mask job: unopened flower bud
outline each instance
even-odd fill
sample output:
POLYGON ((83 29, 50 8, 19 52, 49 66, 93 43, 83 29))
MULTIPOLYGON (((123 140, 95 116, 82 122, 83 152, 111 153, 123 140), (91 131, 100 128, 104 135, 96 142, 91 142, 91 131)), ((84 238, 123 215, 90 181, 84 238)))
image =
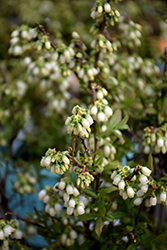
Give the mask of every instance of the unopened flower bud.
POLYGON ((69 202, 69 207, 70 207, 74 208, 75 206, 75 202, 72 198, 69 202))
POLYGON ((134 204, 137 206, 138 206, 142 203, 142 199, 141 198, 137 198, 134 200, 134 204))
POLYGON ((72 37, 76 39, 80 37, 78 33, 74 31, 72 33, 72 37))
POLYGON ((90 125, 87 119, 83 119, 82 122, 82 124, 84 127, 85 128, 88 130, 90 129, 90 125))
POLYGON ((62 159, 65 164, 69 165, 70 162, 67 156, 64 156, 63 159, 62 159))
POLYGON ((61 205, 57 203, 54 205, 54 207, 57 215, 59 213, 61 209, 61 205))
POLYGON ((110 4, 106 3, 104 5, 104 9, 108 14, 111 10, 111 8, 110 4))
POLYGON ((79 215, 85 214, 83 213, 85 212, 83 207, 82 206, 78 206, 77 209, 78 216, 79 215))
POLYGON ((65 122, 66 127, 67 126, 71 123, 71 119, 68 117, 65 122))
POLYGON ((142 167, 141 170, 144 175, 149 176, 150 176, 151 172, 151 170, 150 169, 146 167, 142 167))
POLYGON ((66 191, 69 195, 73 194, 73 187, 71 185, 67 185, 66 190, 66 191))
POLYGON ((150 204, 151 206, 155 206, 157 204, 157 200, 156 196, 152 197, 150 199, 150 204))
POLYGON ((165 202, 167 197, 166 194, 166 192, 164 190, 160 195, 160 200, 161 202, 165 202))
POLYGON ((69 201, 70 196, 68 195, 70 194, 64 193, 63 196, 63 200, 65 201, 69 201))
POLYGON ((98 110, 96 106, 93 106, 91 109, 91 113, 92 115, 96 115, 98 110))
POLYGON ((60 190, 64 190, 66 185, 67 184, 63 181, 60 181, 58 185, 58 187, 60 190))
POLYGON ((111 153, 111 150, 109 146, 107 145, 105 145, 103 150, 104 154, 105 157, 109 157, 110 153, 111 153))
POLYGON ((114 178, 113 183, 114 185, 118 185, 118 184, 121 180, 121 176, 120 175, 116 175, 114 178))
POLYGON ((51 44, 50 41, 47 41, 45 44, 46 49, 50 49, 51 48, 51 44))
POLYGON ((111 108, 108 106, 104 109, 104 111, 106 116, 108 117, 112 116, 113 112, 111 108))
POLYGON ((138 190, 136 194, 138 197, 142 197, 144 194, 145 193, 141 190, 138 190))
POLYGON ((145 193, 148 191, 148 185, 143 185, 140 187, 142 192, 145 193))
POLYGON ((146 183, 148 183, 148 180, 146 176, 144 175, 140 175, 139 180, 144 186, 146 183))
POLYGON ((99 100, 103 99, 103 92, 101 91, 97 91, 97 95, 96 93, 97 99, 101 99, 99 100))
POLYGON ((44 203, 49 203, 50 199, 50 197, 48 195, 44 197, 43 200, 44 203))
POLYGON ((38 199, 41 201, 43 201, 43 200, 46 195, 46 191, 45 190, 41 190, 38 195, 38 199))
POLYGON ((129 198, 133 198, 135 193, 132 187, 129 186, 127 189, 127 193, 129 198))
POLYGON ((89 114, 86 119, 89 123, 89 126, 91 126, 94 122, 91 116, 89 114))
POLYGON ((54 208, 50 208, 49 211, 50 216, 54 217, 56 214, 56 212, 54 208))
POLYGON ((72 239, 76 239, 78 235, 77 235, 76 231, 72 230, 70 232, 70 238, 72 239))
POLYGON ((125 184, 124 180, 121 180, 118 184, 119 191, 120 190, 124 190, 125 186, 125 184))
POLYGON ((49 167, 51 163, 51 157, 49 156, 44 159, 44 163, 46 167, 49 167))
POLYGON ((145 154, 149 154, 150 152, 150 147, 148 145, 144 147, 144 152, 145 154))
MULTIPOLYGON (((123 191, 122 196, 122 197, 125 201, 128 197, 128 195, 126 191, 123 191)), ((121 189, 121 191, 122 191, 122 190, 121 189)))
POLYGON ((76 197, 80 194, 77 188, 74 187, 73 190, 73 195, 76 197))
POLYGON ((164 140, 161 138, 160 137, 157 141, 157 146, 160 148, 164 146, 164 140))
POLYGON ((72 214, 74 209, 71 207, 67 207, 66 213, 69 215, 71 215, 72 214))
POLYGON ((102 122, 106 121, 106 117, 104 113, 103 112, 99 112, 101 113, 98 113, 97 118, 99 122, 102 122))

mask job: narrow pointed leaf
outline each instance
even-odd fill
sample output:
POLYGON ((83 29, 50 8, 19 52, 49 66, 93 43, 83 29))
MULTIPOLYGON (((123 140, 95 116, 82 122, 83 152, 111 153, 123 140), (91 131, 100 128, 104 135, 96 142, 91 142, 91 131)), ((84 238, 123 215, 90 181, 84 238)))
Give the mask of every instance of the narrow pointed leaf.
POLYGON ((83 192, 88 195, 95 199, 98 199, 98 197, 96 193, 90 190, 85 188, 84 190, 83 188, 83 192))
POLYGON ((100 217, 98 217, 95 224, 95 231, 98 237, 100 237, 100 236, 102 232, 103 225, 102 218, 100 217))
POLYGON ((118 190, 118 188, 114 186, 109 186, 111 187, 104 188, 100 191, 99 196, 99 198, 104 196, 105 194, 113 192, 117 190, 118 190))
POLYGON ((79 221, 83 221, 92 220, 96 218, 99 214, 97 213, 89 213, 91 214, 86 214, 82 215, 79 217, 79 221))

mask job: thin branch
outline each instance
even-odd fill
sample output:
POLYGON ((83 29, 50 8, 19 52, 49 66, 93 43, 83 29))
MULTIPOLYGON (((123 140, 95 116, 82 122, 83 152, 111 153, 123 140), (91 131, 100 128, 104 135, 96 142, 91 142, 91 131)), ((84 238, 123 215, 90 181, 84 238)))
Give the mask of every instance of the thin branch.
POLYGON ((79 163, 75 157, 67 153, 66 156, 67 156, 73 160, 77 165, 78 166, 82 168, 84 167, 79 163))
POLYGON ((87 153, 91 158, 91 152, 90 154, 89 150, 86 145, 85 138, 81 136, 78 136, 81 140, 84 148, 85 150, 84 154, 85 153, 87 153))
POLYGON ((95 86, 92 85, 91 88, 91 92, 93 104, 94 104, 96 100, 95 95, 95 86))
POLYGON ((2 68, 2 72, 5 82, 9 84, 10 84, 9 78, 8 78, 6 70, 6 67, 2 67, 1 70, 2 68))
POLYGON ((123 180, 125 181, 126 180, 130 181, 134 176, 138 174, 139 167, 137 166, 136 165, 132 173, 123 180))
POLYGON ((49 41, 50 40, 51 45, 55 51, 57 48, 56 44, 52 41, 51 40, 49 36, 49 33, 46 32, 43 26, 38 23, 36 23, 36 28, 37 26, 38 30, 42 32, 44 36, 45 35, 48 36, 49 41))
POLYGON ((139 220, 139 218, 143 208, 145 200, 150 197, 153 197, 153 195, 149 195, 145 197, 142 202, 138 211, 138 213, 135 220, 135 225, 137 225, 139 220))
POLYGON ((10 211, 6 212, 6 215, 12 215, 16 217, 17 217, 17 219, 21 220, 27 223, 29 223, 33 225, 37 226, 44 229, 45 227, 35 222, 30 221, 21 217, 15 213, 9 212, 10 211))
POLYGON ((134 132, 132 129, 128 132, 130 132, 134 138, 138 141, 141 146, 143 146, 143 143, 142 142, 134 132))
POLYGON ((86 59, 89 59, 89 57, 87 53, 85 51, 82 46, 82 43, 80 41, 76 41, 75 43, 78 48, 82 51, 86 59))
POLYGON ((167 70, 167 47, 165 47, 164 54, 165 61, 164 64, 164 69, 163 73, 164 75, 167 70))
POLYGON ((133 239, 134 243, 137 241, 134 235, 134 232, 132 230, 130 233, 131 238, 133 239))

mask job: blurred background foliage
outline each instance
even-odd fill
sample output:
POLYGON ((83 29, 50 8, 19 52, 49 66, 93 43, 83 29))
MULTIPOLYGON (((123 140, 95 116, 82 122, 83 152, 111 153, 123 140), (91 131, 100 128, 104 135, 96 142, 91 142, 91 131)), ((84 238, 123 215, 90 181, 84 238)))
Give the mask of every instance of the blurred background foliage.
MULTIPOLYGON (((0 66, 1 70, 0 75, 0 95, 3 96, 3 87, 6 83, 10 86, 11 92, 15 93, 16 85, 14 83, 19 79, 23 81, 27 79, 26 72, 21 60, 8 55, 11 32, 20 25, 27 25, 35 28, 37 22, 44 26, 46 31, 50 34, 50 39, 56 43, 65 43, 67 46, 71 39, 71 34, 74 30, 80 34, 89 51, 91 42, 94 36, 90 31, 93 21, 90 15, 90 10, 93 5, 94 1, 86 0, 63 0, 59 1, 21 0, 1 0, 0 29, 0 66)), ((16 98, 16 94, 10 95, 11 100, 7 99, 6 102, 13 115, 9 120, 0 121, 0 139, 4 137, 4 132, 7 143, 1 143, 3 152, 7 161, 13 159, 15 168, 22 168, 22 160, 27 161, 26 168, 27 170, 29 167, 32 162, 35 170, 34 175, 41 169, 39 162, 41 157, 48 147, 57 147, 63 150, 69 142, 65 135, 62 125, 67 117, 71 112, 72 105, 79 102, 79 90, 71 92, 71 97, 65 110, 61 113, 55 113, 51 116, 47 117, 44 115, 47 102, 38 90, 38 86, 30 88, 23 101, 16 98), (19 133, 26 123, 22 118, 27 110, 31 110, 33 124, 29 123, 27 125, 29 132, 26 138, 19 133), (17 99, 17 104, 15 110, 15 99, 17 99), (18 117, 14 116, 16 112, 18 117)), ((140 47, 136 48, 136 52, 143 58, 147 57, 151 59, 157 60, 157 64, 160 64, 159 58, 164 51, 164 47, 167 46, 167 8, 166 1, 160 1, 138 0, 135 1, 125 0, 118 3, 117 8, 124 17, 128 20, 132 20, 142 26, 142 43, 140 47)), ((127 97, 126 102, 116 105, 116 108, 124 108, 125 113, 132 112, 132 124, 135 112, 138 108, 133 107, 133 101, 135 94, 130 101, 127 97)), ((121 32, 119 33, 116 26, 111 30, 111 35, 121 37, 121 32)), ((130 141, 129 145, 121 146, 123 150, 118 153, 119 159, 130 146, 130 141)), ((5 206, 7 210, 9 197, 3 195, 3 199, 5 206)), ((5 189, 5 182, 1 182, 1 195, 5 189)), ((138 117, 142 117, 143 108, 138 111, 138 117)), ((126 53, 131 54, 131 50, 127 49, 126 53)), ((148 97, 145 105, 150 102, 148 97)), ((33 54, 34 60, 38 58, 33 54)), ((55 95, 57 90, 55 84, 55 95)), ((115 94, 118 91, 116 86, 115 94)), ((64 80, 60 79, 60 84, 64 80)), ((1 101, 0 105, 5 105, 1 101)))
MULTIPOLYGON (((71 38, 71 34, 73 30, 81 34, 83 40, 87 45, 91 40, 91 36, 89 32, 91 25, 93 21, 89 15, 87 15, 92 6, 94 1, 86 0, 79 0, 47 1, 40 1, 36 0, 24 1, 18 0, 14 1, 10 0, 6 1, 2 0, 1 5, 0 26, 1 30, 0 39, 1 43, 0 48, 0 55, 1 59, 6 58, 7 53, 7 49, 9 45, 10 35, 14 28, 23 24, 34 27, 37 22, 45 26, 48 33, 53 36, 54 40, 59 40, 63 39, 67 44, 71 38)), ((143 41, 141 50, 144 57, 145 56, 156 57, 159 50, 159 46, 163 40, 167 39, 166 29, 167 25, 164 21, 166 20, 166 0, 154 1, 144 0, 138 1, 125 0, 119 3, 118 8, 123 15, 142 25, 143 31, 143 41)))

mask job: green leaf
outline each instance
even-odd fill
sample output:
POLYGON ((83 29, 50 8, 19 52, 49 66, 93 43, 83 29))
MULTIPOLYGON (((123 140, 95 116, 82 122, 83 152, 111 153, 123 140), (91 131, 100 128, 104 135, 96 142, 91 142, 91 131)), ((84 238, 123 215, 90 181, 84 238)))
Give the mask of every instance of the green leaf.
POLYGON ((80 216, 78 220, 81 221, 86 221, 96 219, 94 218, 98 217, 99 214, 97 213, 91 213, 89 214, 85 214, 80 216))
POLYGON ((142 223, 138 223, 135 227, 135 230, 138 230, 147 228, 148 224, 147 226, 147 222, 140 222, 142 223))
POLYGON ((156 109, 152 107, 149 107, 145 109, 145 113, 151 115, 156 115, 157 114, 157 110, 156 109))
POLYGON ((165 238, 167 237, 167 228, 166 230, 154 239, 152 241, 153 246, 154 244, 161 243, 164 239, 165 238))
POLYGON ((112 170, 117 169, 117 168, 120 164, 120 162, 118 161, 114 161, 109 163, 104 167, 104 171, 112 170))
POLYGON ((114 220, 113 216, 109 213, 106 213, 105 218, 105 220, 112 222, 114 220))
POLYGON ((126 124, 129 118, 129 117, 127 114, 120 122, 117 126, 117 129, 129 129, 129 126, 126 124))
POLYGON ((131 232, 134 228, 133 226, 127 225, 125 229, 126 234, 131 232))
POLYGON ((101 200, 98 204, 98 211, 101 217, 103 218, 104 217, 106 212, 105 203, 101 200))
POLYGON ((117 109, 111 118, 108 123, 108 126, 107 131, 109 131, 113 130, 116 126, 121 120, 122 116, 121 110, 118 109, 118 111, 117 109))
POLYGON ((137 244, 133 243, 129 245, 127 249, 128 250, 136 250, 136 245, 137 244))
POLYGON ((112 186, 105 188, 101 189, 101 190, 99 194, 99 198, 103 196, 107 193, 110 193, 115 191, 119 189, 118 188, 114 186, 112 186))
MULTIPOLYGON (((104 157, 103 153, 102 155, 101 155, 96 159, 94 164, 95 166, 100 164, 102 161, 104 157)), ((98 155, 98 152, 95 154, 98 155)))
POLYGON ((123 137, 121 132, 120 134, 120 131, 116 129, 117 130, 113 130, 112 133, 116 135, 121 141, 122 145, 123 143, 124 145, 125 141, 123 137))
POLYGON ((84 190, 83 188, 83 192, 88 195, 95 199, 98 199, 98 197, 96 193, 90 190, 85 188, 84 190))
POLYGON ((148 168, 152 170, 153 172, 153 158, 151 152, 148 157, 148 168))
POLYGON ((118 212, 120 211, 116 212, 112 212, 112 215, 114 219, 119 218, 127 217, 127 214, 123 212, 118 212))
POLYGON ((100 237, 100 236, 102 232, 103 225, 102 218, 100 217, 98 217, 95 224, 95 231, 98 237, 100 237))

